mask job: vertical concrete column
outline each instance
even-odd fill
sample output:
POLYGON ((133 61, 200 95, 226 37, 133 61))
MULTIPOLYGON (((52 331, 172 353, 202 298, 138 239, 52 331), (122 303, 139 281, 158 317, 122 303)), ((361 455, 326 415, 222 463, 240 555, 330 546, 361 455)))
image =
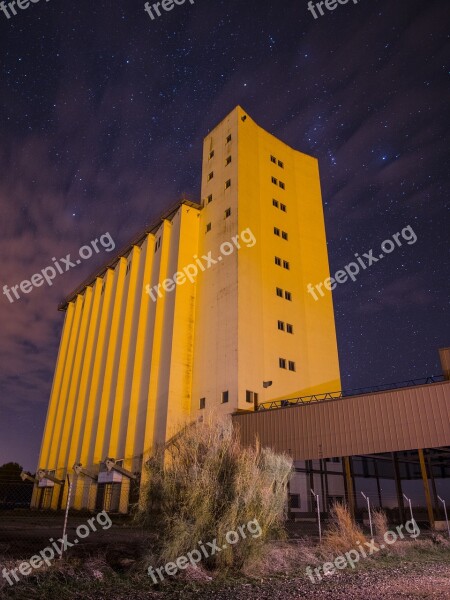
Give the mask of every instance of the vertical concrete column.
POLYGON ((351 469, 351 458, 347 456, 343 457, 345 474, 346 486, 347 496, 347 500, 350 512, 353 518, 355 515, 355 498, 353 480, 351 469))
POLYGON ((419 457, 421 472, 424 488, 429 522, 431 528, 434 528, 434 515, 431 501, 431 497, 428 479, 423 449, 418 449, 418 453, 419 457))
POLYGON ((391 453, 393 463, 394 475, 397 497, 399 511, 401 523, 405 523, 405 514, 403 500, 403 494, 402 490, 400 473, 398 464, 398 460, 395 452, 391 453))

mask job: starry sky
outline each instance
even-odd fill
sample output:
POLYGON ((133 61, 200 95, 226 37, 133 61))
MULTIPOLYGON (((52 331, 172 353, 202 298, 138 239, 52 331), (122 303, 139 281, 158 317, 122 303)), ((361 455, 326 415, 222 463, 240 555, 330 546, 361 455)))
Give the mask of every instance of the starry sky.
MULTIPOLYGON (((203 137, 239 103, 257 123, 293 147, 319 158, 331 269, 333 273, 405 227, 411 225, 418 238, 414 245, 405 244, 360 275, 357 281, 339 285, 334 294, 343 386, 351 388, 441 373, 436 349, 450 345, 449 192, 448 115, 449 87, 448 0, 366 0, 337 7, 314 20, 304 0, 195 0, 151 20, 141 0, 108 2, 104 0, 42 0, 8 19, 0 12, 1 88, 0 135, 0 285, 11 287, 82 246, 108 231, 119 248, 185 193, 199 199, 203 137)), ((14 459, 33 471, 36 466, 64 315, 56 309, 61 300, 111 256, 102 252, 13 303, 0 294, 0 464, 14 459)))

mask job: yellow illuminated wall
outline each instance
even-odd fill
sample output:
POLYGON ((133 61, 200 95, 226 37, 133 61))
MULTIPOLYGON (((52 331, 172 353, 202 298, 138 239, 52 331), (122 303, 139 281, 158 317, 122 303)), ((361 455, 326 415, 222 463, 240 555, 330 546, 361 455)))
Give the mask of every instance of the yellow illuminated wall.
MULTIPOLYGON (((202 206, 184 201, 146 235, 68 302, 38 468, 71 473, 72 464, 80 462, 96 474, 106 455, 122 461, 125 469, 136 472, 155 447, 174 435, 182 425, 211 413, 218 417, 239 410, 253 410, 256 392, 259 403, 273 399, 340 389, 339 367, 331 293, 316 302, 306 291, 307 284, 325 280, 330 275, 317 160, 292 149, 256 125, 240 106, 205 138, 203 155, 202 206), (151 289, 206 254, 221 261, 199 272, 196 281, 187 281, 153 300, 144 290, 148 283, 151 289), (239 249, 221 257, 221 243, 230 242, 245 230, 251 231, 239 249), (273 381, 270 388, 263 389, 263 381, 273 381), (280 367, 280 358, 286 359, 286 370, 280 367), (285 331, 279 329, 278 320, 285 324, 285 331), (282 259, 281 267, 275 263, 275 257, 282 259), (289 360, 296 370, 288 370, 289 360)), ((95 492, 75 477, 74 507, 95 508, 95 492)), ((67 488, 61 493, 53 492, 52 507, 65 506, 67 488)), ((119 510, 127 511, 127 492, 122 492, 119 510)), ((40 500, 36 493, 33 501, 36 506, 40 500)))
POLYGON ((307 284, 323 281, 329 276, 329 269, 318 165, 317 160, 291 148, 258 126, 239 106, 204 139, 202 193, 204 207, 200 216, 199 255, 212 251, 213 258, 221 255, 220 246, 249 228, 257 241, 251 248, 241 243, 241 248, 200 275, 197 287, 197 314, 194 357, 193 415, 203 414, 198 405, 201 398, 205 398, 206 412, 224 414, 238 410, 252 410, 255 392, 259 403, 274 399, 341 389, 332 297, 331 293, 316 301, 306 291, 307 284), (222 403, 223 394, 228 390, 228 403, 222 403), (272 387, 263 388, 263 381, 272 381, 272 387), (279 359, 286 360, 286 369, 280 368, 279 359), (278 328, 278 320, 284 324, 284 331, 278 328), (283 297, 277 296, 277 288, 283 291, 283 297), (277 256, 281 261, 281 267, 274 262, 277 256), (293 334, 286 331, 288 325, 292 326, 293 334), (289 370, 289 362, 293 363, 294 372, 289 370), (290 268, 284 268, 284 260, 290 268))

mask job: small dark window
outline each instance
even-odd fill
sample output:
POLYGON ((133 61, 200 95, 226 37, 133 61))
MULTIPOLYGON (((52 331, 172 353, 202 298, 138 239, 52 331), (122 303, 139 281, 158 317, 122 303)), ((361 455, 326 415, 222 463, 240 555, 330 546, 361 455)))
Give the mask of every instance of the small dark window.
POLYGON ((279 367, 283 369, 286 369, 286 359, 283 358, 279 358, 279 367))
POLYGON ((300 495, 298 494, 289 494, 289 505, 291 509, 299 509, 301 508, 300 499, 300 495))
POLYGON ((272 205, 278 208, 279 206, 279 204, 277 200, 273 199, 272 203, 274 204, 272 205))
POLYGON ((292 296, 291 292, 286 291, 285 294, 285 299, 289 301, 292 301, 292 296))
POLYGON ((205 409, 206 402, 206 398, 200 398, 199 406, 200 410, 205 409))
POLYGON ((284 331, 285 329, 285 325, 283 321, 278 320, 278 330, 284 331))
POLYGON ((229 134, 226 139, 226 143, 227 143, 231 142, 232 138, 232 136, 233 135, 229 134))
POLYGON ((209 159, 212 159, 214 156, 215 152, 213 149, 209 154, 209 159))
POLYGON ((284 232, 282 232, 282 237, 284 240, 288 240, 288 236, 287 232, 282 231, 284 232))
POLYGON ((227 189, 231 187, 231 181, 230 179, 226 181, 225 185, 225 189, 227 189))
POLYGON ((208 179, 208 181, 212 180, 212 179, 214 176, 214 172, 210 172, 208 175, 207 181, 208 179))
POLYGON ((274 233, 276 236, 280 236, 280 229, 276 227, 274 227, 274 233))
POLYGON ((295 362, 291 361, 289 361, 289 369, 290 371, 294 371, 296 370, 295 367, 295 362))
POLYGON ((270 160, 271 158, 271 162, 276 164, 277 162, 277 161, 276 157, 275 157, 271 155, 270 160))
POLYGON ((281 259, 279 257, 275 257, 275 263, 277 266, 281 266, 281 259))
POLYGON ((278 160, 278 166, 282 168, 284 168, 284 163, 282 161, 278 160))
POLYGON ((258 404, 258 394, 254 392, 247 390, 246 391, 246 402, 250 404, 253 404, 255 408, 255 410, 257 410, 258 404))
POLYGON ((284 260, 283 263, 283 267, 288 270, 290 269, 290 264, 289 262, 284 260))
POLYGON ((213 199, 213 195, 211 193, 207 198, 207 202, 208 204, 212 202, 213 199))
POLYGON ((229 209, 226 209, 225 214, 225 218, 226 218, 230 217, 231 213, 231 208, 227 208, 229 209))
POLYGON ((228 391, 224 391, 223 393, 222 391, 222 403, 228 403, 229 399, 229 393, 228 391))
POLYGON ((278 181, 275 177, 272 176, 271 180, 273 184, 277 185, 278 181))
POLYGON ((211 223, 208 223, 206 227, 206 232, 207 232, 211 231, 211 223))
POLYGON ((229 165, 232 161, 232 157, 230 156, 229 155, 226 159, 226 163, 225 166, 229 165))
POLYGON ((284 190, 285 189, 285 185, 284 183, 280 181, 279 183, 279 187, 284 190))
POLYGON ((280 210, 284 211, 282 212, 287 212, 287 208, 286 205, 282 204, 280 204, 280 210))
POLYGON ((283 291, 282 289, 277 287, 276 290, 276 292, 277 296, 282 297, 283 297, 283 291))
POLYGON ((293 334, 293 325, 288 323, 287 325, 286 323, 286 329, 287 333, 292 334, 293 334))

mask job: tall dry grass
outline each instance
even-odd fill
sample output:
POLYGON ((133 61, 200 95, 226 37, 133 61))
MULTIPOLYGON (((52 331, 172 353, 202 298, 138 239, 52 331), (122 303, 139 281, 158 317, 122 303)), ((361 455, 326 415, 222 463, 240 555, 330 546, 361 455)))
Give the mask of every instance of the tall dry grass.
POLYGON ((361 529, 356 523, 346 505, 339 503, 334 503, 330 511, 330 518, 328 526, 323 536, 323 540, 325 548, 336 554, 337 553, 344 552, 354 548, 357 542, 363 544, 367 541, 361 529))
POLYGON ((380 543, 383 541, 385 533, 389 530, 388 520, 385 511, 379 508, 372 511, 372 520, 373 526, 375 533, 375 538, 378 543, 380 543))
POLYGON ((154 557, 161 565, 198 548, 199 541, 210 542, 216 538, 219 548, 227 543, 225 537, 228 531, 238 531, 238 527, 256 519, 261 529, 261 535, 257 537, 250 536, 203 561, 208 565, 215 568, 242 567, 245 562, 260 554, 267 540, 282 537, 288 482, 292 473, 292 461, 289 457, 277 454, 268 449, 242 447, 231 422, 198 424, 187 427, 164 448, 157 451, 148 463, 148 481, 144 487, 143 496, 137 518, 144 524, 157 531, 158 541, 154 557))

